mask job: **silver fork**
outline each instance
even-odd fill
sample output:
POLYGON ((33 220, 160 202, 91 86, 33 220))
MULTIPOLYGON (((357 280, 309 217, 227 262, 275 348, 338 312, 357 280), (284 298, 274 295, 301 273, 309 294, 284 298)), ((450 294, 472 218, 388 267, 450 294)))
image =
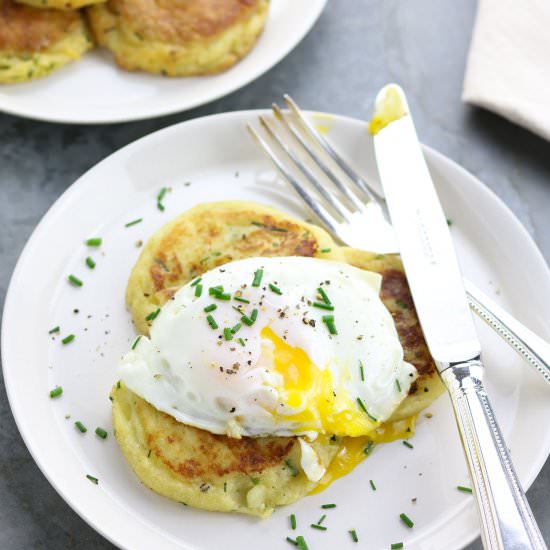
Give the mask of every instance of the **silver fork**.
MULTIPOLYGON (((342 156, 315 128, 290 96, 285 95, 284 100, 288 110, 283 112, 277 104, 272 104, 273 120, 260 115, 259 120, 263 133, 248 125, 249 131, 288 182, 326 229, 342 243, 357 248, 383 253, 398 253, 397 243, 387 213, 384 198, 344 160, 342 156)), ((550 383, 550 345, 491 300, 471 282, 464 279, 471 309, 477 314, 550 383)))

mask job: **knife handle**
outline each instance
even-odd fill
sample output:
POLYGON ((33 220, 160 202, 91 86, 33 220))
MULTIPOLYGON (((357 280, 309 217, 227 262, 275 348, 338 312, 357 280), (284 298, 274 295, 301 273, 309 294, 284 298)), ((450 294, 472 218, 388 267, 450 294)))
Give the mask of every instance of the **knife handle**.
POLYGON ((482 381, 484 369, 479 355, 470 361, 439 365, 441 377, 449 392, 469 467, 481 520, 481 531, 485 550, 543 550, 547 548, 527 501, 516 473, 507 447, 497 422, 482 381))

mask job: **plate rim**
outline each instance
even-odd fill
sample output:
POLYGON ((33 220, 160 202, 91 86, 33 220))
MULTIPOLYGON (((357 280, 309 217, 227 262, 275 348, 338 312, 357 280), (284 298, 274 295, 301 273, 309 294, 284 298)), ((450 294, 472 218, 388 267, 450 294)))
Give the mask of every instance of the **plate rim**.
MULTIPOLYGON (((55 490, 72 509, 91 527, 117 547, 125 549, 113 534, 104 529, 96 518, 90 518, 78 509, 78 501, 67 494, 61 480, 55 479, 48 470, 48 465, 37 460, 40 452, 32 441, 32 432, 23 430, 21 419, 14 413, 20 406, 16 404, 17 399, 7 366, 7 352, 8 314, 12 308, 14 282, 18 278, 29 251, 44 225, 63 208, 72 195, 79 192, 80 187, 86 184, 87 177, 102 164, 110 161, 115 157, 158 137, 163 134, 176 133, 184 126, 200 125, 215 120, 248 119, 269 113, 269 109, 253 109, 212 114, 183 121, 160 129, 141 137, 108 155, 86 171, 71 184, 65 190, 47 210, 28 238, 19 256, 9 281, 4 304, 0 337, 2 368, 9 405, 20 435, 37 466, 55 490)), ((550 282, 550 269, 542 253, 531 235, 507 204, 478 178, 447 156, 428 146, 422 144, 428 163, 450 166, 457 170, 475 186, 477 190, 485 195, 507 214, 513 226, 513 231, 518 232, 529 247, 527 251, 539 265, 550 282)), ((550 439, 544 457, 542 452, 539 459, 529 469, 527 481, 524 485, 525 492, 531 486, 550 455, 550 439)), ((309 115, 329 116, 347 125, 365 124, 361 119, 353 117, 315 111, 304 111, 309 115)), ((466 546, 476 539, 480 533, 477 527, 464 542, 466 546)), ((185 542, 178 547, 189 549, 193 548, 185 542)))
MULTIPOLYGON (((92 125, 97 124, 119 124, 147 120, 189 111, 193 109, 213 102, 235 92, 252 83, 279 64, 286 57, 302 42, 312 29, 322 14, 329 0, 308 0, 305 6, 312 6, 309 16, 301 29, 296 35, 294 40, 282 46, 271 62, 264 65, 251 72, 251 75, 224 87, 213 93, 204 95, 201 99, 192 100, 179 107, 175 105, 166 109, 154 108, 136 116, 100 116, 92 119, 66 116, 49 116, 46 109, 40 113, 31 112, 23 107, 4 104, 4 99, 0 93, 0 113, 16 116, 31 120, 62 124, 92 125)), ((232 68, 231 66, 228 70, 213 76, 226 75, 232 68)), ((114 59, 110 62, 115 63, 114 59)))

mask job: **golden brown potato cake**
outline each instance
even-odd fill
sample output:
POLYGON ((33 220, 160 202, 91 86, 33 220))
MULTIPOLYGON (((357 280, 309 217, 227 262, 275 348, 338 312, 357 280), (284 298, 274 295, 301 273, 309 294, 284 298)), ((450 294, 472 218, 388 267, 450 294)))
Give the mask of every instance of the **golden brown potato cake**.
POLYGON ((184 76, 210 74, 222 71, 234 65, 252 48, 263 29, 269 8, 269 0, 109 0, 104 4, 99 4, 88 8, 87 13, 96 41, 112 51, 118 64, 126 70, 139 70, 171 76, 184 76))
POLYGON ((43 9, 70 10, 76 10, 89 5, 103 2, 106 0, 15 0, 19 3, 43 9))
POLYGON ((93 46, 83 19, 79 12, 60 11, 34 8, 17 4, 11 0, 0 0, 0 83, 8 83, 23 82, 44 76, 65 64, 80 57, 87 50, 93 46))

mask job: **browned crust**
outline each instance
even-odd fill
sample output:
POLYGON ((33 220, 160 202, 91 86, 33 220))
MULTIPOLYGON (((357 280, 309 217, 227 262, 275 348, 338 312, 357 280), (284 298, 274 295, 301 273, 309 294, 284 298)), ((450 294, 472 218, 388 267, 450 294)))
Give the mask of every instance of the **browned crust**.
POLYGON ((81 22, 81 16, 79 12, 36 8, 17 4, 11 0, 0 0, 0 50, 13 54, 41 52, 47 49, 54 43, 73 31, 81 22))

